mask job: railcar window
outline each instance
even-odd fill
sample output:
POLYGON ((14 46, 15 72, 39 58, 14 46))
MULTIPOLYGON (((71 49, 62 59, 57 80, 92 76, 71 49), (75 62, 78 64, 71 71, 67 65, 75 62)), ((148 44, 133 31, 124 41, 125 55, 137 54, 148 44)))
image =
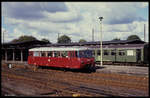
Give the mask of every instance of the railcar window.
POLYGON ((61 54, 62 57, 68 57, 68 52, 66 51, 62 51, 61 54))
POLYGON ((115 50, 111 50, 111 55, 115 55, 116 54, 115 50))
POLYGON ((41 52, 40 51, 38 52, 40 57, 41 57, 41 52))
POLYGON ((32 52, 29 52, 29 56, 32 56, 33 55, 32 52))
POLYGON ((72 51, 70 51, 70 57, 74 57, 74 52, 72 51))
POLYGON ((48 53, 48 57, 52 57, 52 51, 49 51, 48 53))
POLYGON ((59 57, 60 56, 60 52, 56 51, 54 53, 54 57, 59 57))
POLYGON ((79 51, 79 57, 84 57, 84 52, 83 51, 79 51))
POLYGON ((79 52, 75 51, 75 57, 78 57, 78 53, 79 52))
POLYGON ((33 54, 33 56, 40 56, 38 51, 34 51, 33 54))
POLYGON ((104 50, 104 55, 109 55, 109 51, 108 50, 104 50))
POLYGON ((78 53, 79 56, 77 57, 82 57, 87 58, 94 57, 92 55, 92 51, 88 50, 83 50, 85 51, 79 51, 79 55, 78 53))
POLYGON ((44 57, 46 57, 46 53, 45 52, 41 52, 41 56, 44 57))

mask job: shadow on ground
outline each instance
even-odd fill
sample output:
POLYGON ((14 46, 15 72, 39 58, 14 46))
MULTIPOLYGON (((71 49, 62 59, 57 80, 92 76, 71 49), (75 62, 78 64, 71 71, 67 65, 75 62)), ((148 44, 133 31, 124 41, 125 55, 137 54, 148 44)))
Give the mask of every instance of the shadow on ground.
POLYGON ((102 69, 107 67, 101 66, 95 66, 95 69, 102 69))
POLYGON ((44 69, 49 69, 54 70, 58 70, 66 72, 68 71, 80 73, 89 73, 96 72, 96 69, 100 69, 105 67, 96 67, 93 69, 76 69, 62 68, 54 67, 44 66, 40 66, 37 68, 44 69))

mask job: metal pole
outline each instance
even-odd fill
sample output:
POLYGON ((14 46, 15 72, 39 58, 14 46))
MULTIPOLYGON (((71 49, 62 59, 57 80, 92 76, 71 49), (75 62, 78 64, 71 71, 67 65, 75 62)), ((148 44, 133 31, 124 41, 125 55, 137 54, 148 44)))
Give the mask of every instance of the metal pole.
POLYGON ((59 32, 58 34, 58 40, 59 38, 59 32))
POLYGON ((100 48, 101 58, 101 67, 103 65, 102 58, 102 54, 103 54, 102 50, 102 21, 103 17, 99 17, 100 21, 100 25, 101 29, 100 27, 101 31, 101 34, 100 32, 101 38, 100 46, 101 46, 100 48))
POLYGON ((92 29, 92 40, 94 43, 94 29, 92 29))
POLYGON ((4 43, 4 34, 5 30, 3 33, 3 45, 4 43))
POLYGON ((102 62, 102 53, 103 55, 102 48, 102 22, 101 24, 101 67, 103 65, 102 62))
POLYGON ((145 23, 144 25, 144 40, 146 43, 146 38, 145 27, 145 23))

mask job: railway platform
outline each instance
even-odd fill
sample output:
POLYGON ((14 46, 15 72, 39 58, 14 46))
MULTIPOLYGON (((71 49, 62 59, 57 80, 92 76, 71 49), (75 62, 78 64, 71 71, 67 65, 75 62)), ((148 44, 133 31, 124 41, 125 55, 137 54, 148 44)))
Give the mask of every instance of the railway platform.
POLYGON ((102 72, 111 73, 115 73, 126 74, 131 75, 144 76, 149 77, 149 67, 143 67, 139 66, 141 67, 137 66, 122 66, 118 65, 120 66, 114 65, 101 65, 103 66, 99 65, 96 65, 96 72, 102 72))

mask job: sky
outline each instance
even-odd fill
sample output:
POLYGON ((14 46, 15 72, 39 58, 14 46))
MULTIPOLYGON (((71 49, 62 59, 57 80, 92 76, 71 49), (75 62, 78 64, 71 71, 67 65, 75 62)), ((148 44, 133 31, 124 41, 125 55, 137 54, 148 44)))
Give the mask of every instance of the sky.
POLYGON ((39 40, 43 39, 44 38, 48 39, 51 43, 57 43, 58 34, 59 32, 59 36, 66 35, 70 37, 72 41, 73 42, 77 42, 81 39, 85 39, 87 42, 92 41, 92 29, 94 29, 94 41, 100 41, 101 26, 102 28, 102 40, 105 41, 109 41, 115 38, 119 38, 122 40, 126 40, 128 36, 133 35, 138 35, 143 41, 144 39, 144 25, 145 23, 146 42, 149 42, 149 21, 148 17, 149 13, 148 9, 149 7, 149 3, 147 2, 2 2, 2 14, 1 39, 3 43, 3 33, 4 35, 4 42, 9 42, 20 37, 25 35, 29 36, 33 36, 39 40), (102 24, 100 24, 100 22, 99 17, 105 18, 101 20, 102 24))

